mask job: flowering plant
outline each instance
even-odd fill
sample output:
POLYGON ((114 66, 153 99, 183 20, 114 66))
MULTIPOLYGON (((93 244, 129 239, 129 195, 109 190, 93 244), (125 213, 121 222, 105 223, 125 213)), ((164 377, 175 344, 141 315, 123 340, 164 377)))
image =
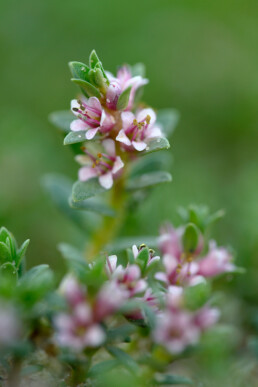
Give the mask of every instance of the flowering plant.
POLYGON ((221 216, 221 211, 211 215, 206 207, 191 207, 181 211, 182 223, 178 229, 169 223, 163 225, 157 237, 116 238, 129 210, 146 198, 154 185, 171 182, 171 175, 162 169, 167 162, 162 151, 157 158, 156 153, 170 148, 168 139, 179 119, 176 110, 165 109, 157 112, 139 101, 143 87, 149 82, 145 77, 143 64, 121 67, 115 76, 105 70, 95 51, 90 54, 89 66, 79 62, 69 62, 72 80, 80 89, 80 94, 71 103, 71 110, 53 113, 50 120, 65 133, 64 145, 69 145, 76 154, 75 159, 80 165, 77 181, 70 187, 70 181, 61 176, 45 176, 44 184, 60 208, 88 232, 84 251, 64 243, 58 247, 67 263, 68 272, 60 282, 46 264, 26 270, 25 255, 29 239, 19 249, 13 235, 4 226, 0 231, 0 336, 1 376, 4 383, 11 386, 28 385, 34 380, 44 386, 110 386, 118 382, 138 385, 191 384, 191 379, 168 372, 172 363, 190 354, 200 345, 203 334, 219 320, 220 312, 212 291, 213 280, 220 275, 237 271, 231 252, 209 240, 206 232, 210 225, 221 216), (83 214, 88 213, 86 225, 83 214))

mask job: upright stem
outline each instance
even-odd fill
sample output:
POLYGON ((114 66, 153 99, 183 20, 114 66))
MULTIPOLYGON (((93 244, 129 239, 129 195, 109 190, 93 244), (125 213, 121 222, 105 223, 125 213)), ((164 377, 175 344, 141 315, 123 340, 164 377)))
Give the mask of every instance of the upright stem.
POLYGON ((113 239, 116 235, 122 223, 125 213, 125 200, 126 196, 125 189, 125 172, 121 177, 114 182, 114 186, 112 188, 110 200, 110 206, 114 209, 116 213, 114 217, 105 217, 101 228, 96 231, 92 238, 92 241, 85 254, 88 261, 92 261, 93 257, 100 253, 104 246, 113 239))

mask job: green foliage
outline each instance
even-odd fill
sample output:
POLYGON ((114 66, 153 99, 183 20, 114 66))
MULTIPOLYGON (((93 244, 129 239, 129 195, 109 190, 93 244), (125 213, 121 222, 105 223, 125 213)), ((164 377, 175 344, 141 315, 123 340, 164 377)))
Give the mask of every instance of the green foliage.
POLYGON ((118 99, 117 104, 117 110, 122 110, 126 109, 127 106, 129 101, 131 90, 131 86, 130 86, 122 92, 118 99))
POLYGON ((193 383, 190 379, 182 376, 173 375, 169 374, 158 374, 155 376, 154 383, 157 385, 192 385, 193 383))
POLYGON ((49 121, 55 126, 65 132, 69 132, 71 123, 75 118, 72 112, 70 111, 68 111, 64 110, 66 111, 60 111, 54 112, 49 115, 49 121))
POLYGON ((172 134, 179 121, 179 114, 177 110, 173 109, 162 109, 158 111, 157 116, 157 123, 161 124, 163 133, 168 137, 172 134))
POLYGON ((180 207, 178 210, 179 214, 180 215, 184 222, 190 222, 194 224, 203 232, 210 226, 222 218, 225 214, 224 210, 220 210, 212 214, 210 214, 209 208, 206 206, 200 206, 192 205, 185 209, 180 207))
POLYGON ((12 234, 3 226, 0 230, 0 272, 2 272, 6 275, 15 276, 21 274, 22 266, 21 268, 22 260, 25 258, 25 254, 28 247, 30 241, 28 240, 25 241, 20 248, 17 248, 17 244, 12 234))
POLYGON ((184 293, 184 298, 187 309, 188 308, 191 310, 195 310, 202 307, 208 300, 209 297, 211 292, 211 287, 209 283, 207 281, 203 280, 203 282, 201 282, 193 286, 189 286, 185 288, 184 293))
POLYGON ((105 188, 102 187, 99 183, 97 178, 93 178, 85 182, 78 181, 73 185, 72 192, 72 198, 73 202, 77 202, 82 201, 89 198, 101 193, 105 192, 105 188))
POLYGON ((187 253, 193 253, 196 249, 198 245, 199 233, 197 228, 194 223, 188 223, 185 228, 184 233, 182 239, 184 250, 187 253))
POLYGON ((172 176, 167 172, 163 171, 159 171, 157 172, 147 173, 142 175, 139 177, 132 178, 128 181, 126 189, 130 191, 132 190, 136 190, 145 188, 162 183, 171 182, 172 180, 172 176))
POLYGON ((142 152, 141 151, 140 155, 144 155, 158 151, 163 150, 168 150, 170 147, 169 141, 166 138, 162 137, 160 138, 152 138, 146 141, 147 145, 146 149, 142 152))

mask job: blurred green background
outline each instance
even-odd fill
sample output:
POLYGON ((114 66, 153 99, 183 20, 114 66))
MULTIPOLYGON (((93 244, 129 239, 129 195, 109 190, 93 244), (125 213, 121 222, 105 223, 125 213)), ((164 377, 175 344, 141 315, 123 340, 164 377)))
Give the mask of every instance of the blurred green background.
POLYGON ((148 0, 123 2, 116 0, 75 1, 45 0, 2 1, 0 5, 0 40, 1 50, 0 73, 1 97, 0 120, 0 222, 12 231, 20 242, 29 237, 32 241, 28 254, 29 265, 45 262, 57 269, 64 264, 56 248, 58 242, 82 243, 82 234, 58 212, 40 185, 40 179, 45 173, 58 172, 66 174, 75 180, 77 175, 77 167, 70 149, 62 146, 62 136, 48 121, 48 114, 55 110, 69 109, 70 101, 78 90, 71 82, 67 64, 69 60, 87 61, 90 51, 95 47, 106 69, 114 71, 119 64, 145 62, 150 83, 145 89, 145 100, 155 108, 176 107, 180 112, 182 118, 172 139, 173 164, 166 166, 173 173, 173 183, 157 188, 138 212, 134 214, 124 231, 130 234, 157 234, 160 223, 165 220, 178 221, 176 210, 179 205, 208 204, 213 211, 223 207, 228 215, 214 230, 219 242, 233 245, 238 253, 238 263, 248 268, 248 275, 236 280, 236 292, 255 302, 257 293, 258 265, 257 252, 258 246, 256 221, 258 217, 257 191, 258 187, 258 155, 257 151, 258 127, 258 54, 257 1, 148 0))

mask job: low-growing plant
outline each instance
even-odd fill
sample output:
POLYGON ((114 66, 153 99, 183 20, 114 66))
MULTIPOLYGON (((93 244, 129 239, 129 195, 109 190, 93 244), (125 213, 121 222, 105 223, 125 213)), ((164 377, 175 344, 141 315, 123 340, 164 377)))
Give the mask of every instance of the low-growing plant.
POLYGON ((177 123, 179 115, 175 109, 154 110, 141 102, 143 88, 148 82, 143 64, 121 66, 115 76, 105 70, 95 51, 91 52, 88 65, 78 62, 69 62, 73 82, 80 87, 78 97, 71 102, 71 110, 52 113, 49 120, 64 132, 64 145, 71 147, 79 164, 78 179, 73 185, 66 176, 50 175, 43 177, 43 183, 59 208, 85 232, 85 247, 82 252, 78 247, 63 243, 58 247, 67 264, 67 273, 59 284, 49 265, 40 265, 26 271, 25 254, 30 240, 25 241, 19 249, 12 234, 3 226, 0 231, 0 372, 2 384, 10 386, 126 386, 189 385, 194 382, 184 374, 171 373, 171 365, 179 359, 188 358, 200 345, 203 334, 219 321, 220 313, 213 287, 213 280, 223 274, 237 271, 230 250, 216 245, 207 232, 212 224, 224 214, 220 211, 212 215, 205 206, 193 206, 179 211, 182 219, 180 228, 168 223, 161 226, 159 235, 151 237, 117 238, 118 233, 129 212, 135 211, 151 192, 154 186, 172 181, 171 175, 163 170, 168 162, 169 139, 177 123))

